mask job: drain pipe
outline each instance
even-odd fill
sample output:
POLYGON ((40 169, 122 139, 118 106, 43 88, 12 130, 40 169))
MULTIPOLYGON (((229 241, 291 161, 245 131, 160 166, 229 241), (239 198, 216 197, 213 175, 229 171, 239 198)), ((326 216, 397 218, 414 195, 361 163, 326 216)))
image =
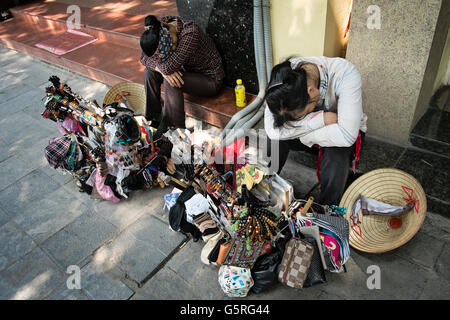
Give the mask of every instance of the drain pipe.
POLYGON ((258 75, 259 87, 260 91, 255 101, 244 109, 236 114, 230 121, 222 133, 222 145, 226 146, 241 138, 245 135, 245 129, 249 129, 258 123, 264 114, 265 107, 264 104, 265 89, 270 79, 270 75, 272 67, 272 49, 271 38, 270 11, 269 0, 254 0, 254 35, 255 57, 258 75), (233 129, 233 134, 223 137, 226 129, 233 129), (245 113, 240 112, 245 111, 247 108, 251 109, 245 113))
MULTIPOLYGON (((255 121, 255 117, 261 117, 261 113, 260 111, 262 103, 264 102, 265 92, 268 80, 266 62, 267 64, 266 49, 265 41, 268 39, 264 36, 263 15, 264 8, 262 4, 262 0, 253 0, 254 12, 254 39, 255 57, 259 86, 259 93, 253 102, 242 110, 235 114, 221 133, 222 145, 225 146, 242 137, 242 134, 238 134, 235 130, 243 127, 247 128, 250 123, 256 124, 259 119, 255 121), (230 129, 233 129, 233 133, 227 134, 230 129)), ((269 0, 264 0, 266 4, 269 0)))
POLYGON ((263 12, 263 25, 265 53, 265 57, 266 61, 265 60, 266 69, 267 85, 270 81, 270 79, 272 68, 273 63, 272 54, 272 42, 271 31, 270 8, 270 0, 262 0, 263 12))
MULTIPOLYGON (((264 61, 266 72, 265 71, 266 80, 264 83, 264 90, 269 82, 271 73, 273 60, 272 59, 272 39, 271 35, 270 12, 270 0, 262 0, 262 18, 263 26, 264 54, 265 63, 264 61)), ((235 128, 242 128, 246 129, 251 128, 258 122, 264 113, 265 106, 263 100, 263 103, 255 113, 254 111, 255 118, 249 117, 247 116, 240 120, 235 126, 235 128)), ((262 66, 262 62, 258 65, 262 66)))

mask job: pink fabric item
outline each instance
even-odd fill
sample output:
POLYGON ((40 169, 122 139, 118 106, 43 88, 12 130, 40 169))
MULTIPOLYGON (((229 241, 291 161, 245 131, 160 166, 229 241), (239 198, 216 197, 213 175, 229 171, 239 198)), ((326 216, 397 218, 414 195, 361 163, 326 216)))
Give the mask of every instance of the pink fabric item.
POLYGON ((97 169, 96 175, 96 179, 95 184, 97 191, 101 197, 105 200, 109 200, 115 203, 119 202, 120 200, 114 194, 110 187, 105 185, 104 183, 106 179, 106 175, 104 178, 100 175, 98 170, 97 169))
POLYGON ((336 239, 333 237, 329 235, 324 233, 320 233, 321 240, 322 240, 326 248, 330 249, 332 258, 336 265, 336 266, 340 267, 340 247, 336 239))
POLYGON ((58 121, 57 123, 57 127, 60 133, 64 135, 68 133, 64 130, 64 128, 70 133, 76 133, 80 131, 80 128, 77 121, 69 117, 66 117, 64 121, 62 123, 58 121))
POLYGON ((64 127, 61 121, 60 123, 59 120, 56 124, 57 127, 59 132, 61 133, 59 134, 66 135, 67 133, 64 129, 64 127))
POLYGON ((70 29, 65 32, 61 34, 52 37, 46 40, 39 43, 35 44, 36 47, 46 50, 54 54, 58 55, 62 55, 75 50, 89 44, 94 42, 98 39, 88 34, 74 30, 70 29))

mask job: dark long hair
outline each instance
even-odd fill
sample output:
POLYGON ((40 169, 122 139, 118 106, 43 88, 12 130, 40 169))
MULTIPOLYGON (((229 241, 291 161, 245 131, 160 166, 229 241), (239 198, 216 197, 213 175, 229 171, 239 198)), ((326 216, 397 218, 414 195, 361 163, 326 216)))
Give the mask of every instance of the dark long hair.
POLYGON ((152 56, 155 52, 158 46, 160 37, 161 23, 154 15, 149 15, 145 17, 145 26, 150 28, 144 31, 140 38, 140 45, 143 52, 148 56, 152 56))
POLYGON ((303 110, 308 103, 310 98, 308 94, 306 72, 304 69, 300 68, 293 70, 290 61, 287 60, 273 67, 270 81, 266 90, 266 101, 268 106, 274 117, 274 127, 280 127, 288 121, 296 120, 292 115, 292 111, 297 110, 303 110))

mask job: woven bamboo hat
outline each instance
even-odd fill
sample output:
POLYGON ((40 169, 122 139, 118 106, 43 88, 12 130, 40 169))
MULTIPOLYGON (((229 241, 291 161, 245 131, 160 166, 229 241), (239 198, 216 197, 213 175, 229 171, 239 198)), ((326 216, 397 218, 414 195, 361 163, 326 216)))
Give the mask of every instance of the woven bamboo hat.
POLYGON ((427 208, 426 195, 420 183, 412 176, 400 170, 396 169, 387 168, 374 170, 363 175, 353 182, 345 192, 339 206, 347 208, 345 218, 349 221, 350 227, 350 237, 349 242, 352 247, 363 252, 376 253, 386 252, 392 250, 401 246, 410 240, 418 231, 421 227, 425 218, 427 208), (360 223, 354 224, 352 217, 352 209, 354 202, 361 196, 370 198, 395 206, 403 206, 408 203, 414 203, 414 208, 395 217, 372 215, 363 216, 361 212, 357 212, 360 223))
POLYGON ((110 104, 114 102, 121 102, 125 98, 131 108, 136 112, 141 114, 145 114, 146 104, 146 98, 144 85, 138 83, 130 82, 123 82, 115 85, 108 91, 103 100, 103 104, 110 104))

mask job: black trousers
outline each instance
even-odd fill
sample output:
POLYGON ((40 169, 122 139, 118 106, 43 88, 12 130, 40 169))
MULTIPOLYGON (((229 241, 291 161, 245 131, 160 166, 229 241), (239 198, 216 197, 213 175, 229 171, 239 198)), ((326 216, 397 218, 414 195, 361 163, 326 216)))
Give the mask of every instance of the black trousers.
POLYGON ((216 95, 222 89, 222 82, 214 80, 214 79, 202 74, 190 72, 182 72, 182 78, 184 82, 181 88, 173 87, 167 82, 159 72, 146 68, 144 72, 146 96, 146 111, 145 116, 147 120, 153 120, 160 121, 162 113, 166 117, 170 125, 180 128, 185 128, 184 93, 190 94, 194 96, 209 97, 216 95), (164 84, 164 109, 162 108, 161 95, 161 85, 164 84))
MULTIPOLYGON (((339 203, 345 190, 345 188, 356 145, 349 147, 322 147, 322 158, 319 172, 320 174, 320 198, 318 202, 323 205, 339 205, 339 203)), ((288 157, 290 150, 297 151, 306 151, 318 155, 319 153, 319 149, 314 147, 310 148, 301 143, 299 139, 295 139, 291 140, 279 140, 279 163, 278 174, 280 173, 288 157)))

